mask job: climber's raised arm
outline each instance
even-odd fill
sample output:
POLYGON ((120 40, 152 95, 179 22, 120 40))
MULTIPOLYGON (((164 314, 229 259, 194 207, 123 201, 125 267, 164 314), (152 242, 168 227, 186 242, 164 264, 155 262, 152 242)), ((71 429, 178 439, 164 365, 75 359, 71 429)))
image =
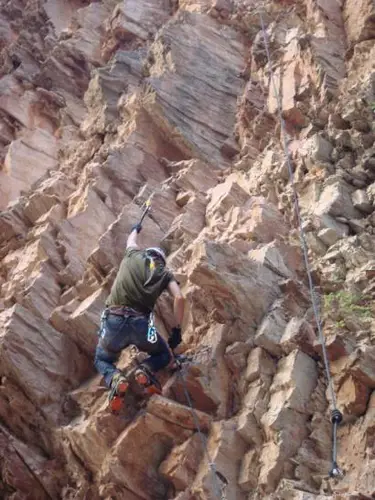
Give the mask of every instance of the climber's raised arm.
POLYGON ((139 248, 137 244, 137 236, 140 231, 141 231, 142 227, 140 223, 139 223, 132 225, 131 231, 128 237, 127 241, 126 248, 134 248, 138 249, 139 248))

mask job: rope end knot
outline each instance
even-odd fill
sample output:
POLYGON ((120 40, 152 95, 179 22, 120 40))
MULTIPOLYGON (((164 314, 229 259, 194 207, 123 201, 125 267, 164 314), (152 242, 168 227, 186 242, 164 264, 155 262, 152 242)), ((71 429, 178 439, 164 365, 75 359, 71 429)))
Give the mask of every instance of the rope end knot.
POLYGON ((343 416, 341 412, 337 409, 334 409, 331 414, 331 420, 332 424, 336 424, 338 425, 342 422, 343 418, 343 416))
POLYGON ((335 462, 334 461, 332 468, 329 473, 329 475, 332 479, 333 478, 343 477, 344 475, 343 471, 339 468, 337 463, 335 462))

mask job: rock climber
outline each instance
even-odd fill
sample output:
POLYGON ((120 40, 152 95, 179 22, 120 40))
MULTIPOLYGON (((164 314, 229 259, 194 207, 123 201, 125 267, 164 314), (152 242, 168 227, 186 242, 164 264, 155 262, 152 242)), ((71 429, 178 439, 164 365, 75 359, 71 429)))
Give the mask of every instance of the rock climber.
POLYGON ((166 257, 164 252, 161 248, 153 247, 142 250, 137 246, 137 236, 142 229, 142 225, 137 222, 132 228, 127 240, 126 251, 102 313, 99 334, 99 339, 95 355, 95 366, 98 372, 104 376, 105 383, 110 390, 109 398, 110 407, 114 410, 122 406, 122 397, 128 388, 129 384, 124 374, 116 368, 115 363, 118 359, 122 350, 130 345, 134 345, 141 351, 148 353, 149 357, 138 367, 134 373, 135 380, 140 384, 146 386, 152 386, 153 374, 165 367, 172 361, 172 351, 181 343, 181 324, 183 319, 185 304, 185 300, 178 284, 172 273, 166 268, 166 257), (150 320, 155 303, 164 290, 168 290, 174 299, 173 308, 175 323, 167 343, 154 327, 150 320))

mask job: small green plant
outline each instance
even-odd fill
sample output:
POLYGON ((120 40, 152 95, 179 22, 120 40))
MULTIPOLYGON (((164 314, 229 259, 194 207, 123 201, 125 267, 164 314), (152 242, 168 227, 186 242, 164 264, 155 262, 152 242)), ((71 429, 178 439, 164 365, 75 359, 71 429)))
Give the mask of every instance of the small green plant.
POLYGON ((345 328, 345 321, 343 320, 339 320, 338 322, 337 320, 335 324, 337 328, 341 329, 345 328))
POLYGON ((361 319, 368 319, 372 317, 373 313, 371 307, 371 298, 366 296, 345 291, 340 291, 331 293, 324 296, 324 316, 327 317, 334 315, 337 319, 337 325, 339 322, 341 326, 344 321, 344 318, 348 316, 356 316, 361 319))

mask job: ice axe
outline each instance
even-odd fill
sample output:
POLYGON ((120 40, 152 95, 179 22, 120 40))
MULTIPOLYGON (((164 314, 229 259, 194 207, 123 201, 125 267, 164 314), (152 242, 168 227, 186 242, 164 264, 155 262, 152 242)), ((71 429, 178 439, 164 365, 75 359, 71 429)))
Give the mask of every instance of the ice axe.
POLYGON ((144 203, 141 208, 143 208, 143 211, 140 219, 139 222, 138 222, 131 227, 131 232, 135 230, 136 230, 138 234, 140 232, 142 228, 142 224, 145 218, 151 207, 151 202, 152 194, 144 203))
POLYGON ((141 218, 139 222, 139 224, 143 224, 142 223, 145 217, 149 211, 151 207, 151 202, 152 194, 146 201, 144 204, 144 209, 141 218))

